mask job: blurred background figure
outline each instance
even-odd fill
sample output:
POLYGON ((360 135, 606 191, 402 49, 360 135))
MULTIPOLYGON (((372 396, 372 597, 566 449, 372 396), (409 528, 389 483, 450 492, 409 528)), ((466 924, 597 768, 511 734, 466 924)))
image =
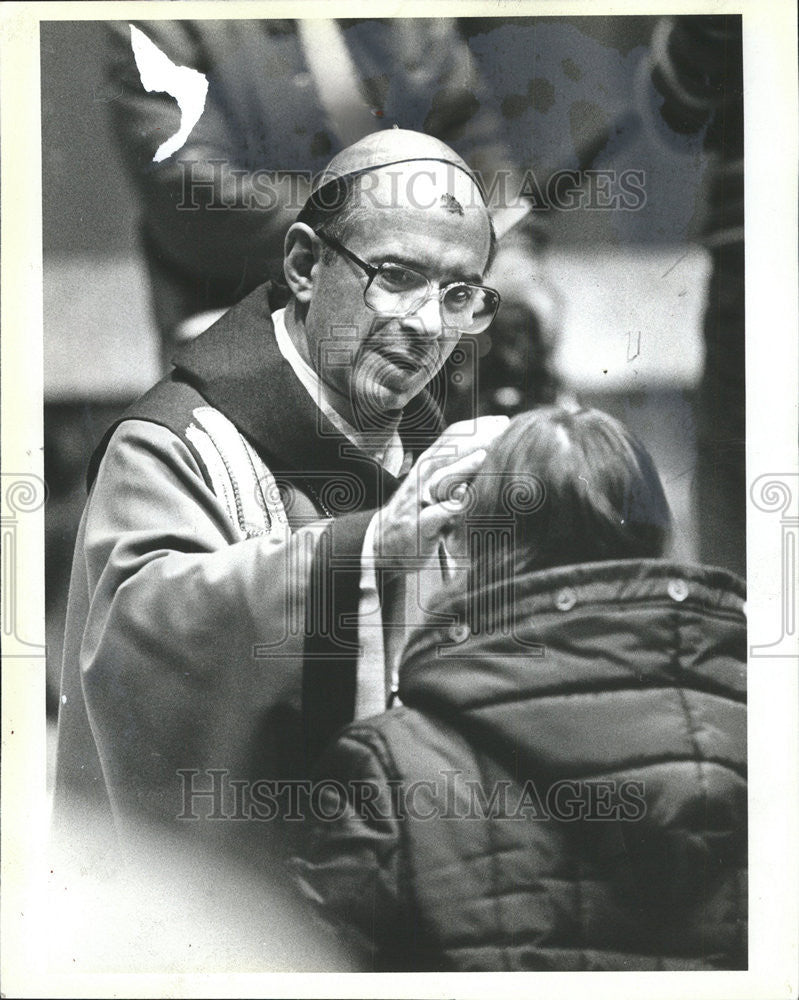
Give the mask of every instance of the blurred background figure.
POLYGON ((445 398, 449 420, 472 418, 476 414, 515 414, 531 406, 553 402, 565 391, 553 362, 563 319, 563 295, 548 274, 549 229, 531 210, 505 232, 499 244, 490 279, 501 292, 502 299, 498 313, 488 331, 473 341, 461 341, 443 374, 450 382, 445 398))
POLYGON ((703 560, 730 567, 743 576, 746 570, 745 521, 746 500, 745 337, 743 114, 742 36, 739 18, 684 16, 660 20, 654 31, 651 50, 652 80, 661 96, 659 134, 703 135, 709 165, 699 238, 710 255, 712 268, 703 321, 705 360, 698 402, 698 496, 700 509, 714 514, 701 520, 700 553, 703 560))
POLYGON ((449 420, 485 412, 513 413, 569 395, 623 419, 655 456, 678 529, 681 559, 701 559, 741 572, 744 550, 743 517, 715 526, 720 503, 697 502, 697 443, 699 413, 727 441, 708 468, 727 500, 737 494, 720 476, 724 466, 741 478, 742 398, 726 394, 728 364, 731 323, 742 324, 731 277, 721 297, 708 298, 709 282, 728 274, 741 248, 708 237, 719 211, 734 215, 728 183, 713 186, 721 133, 740 113, 740 17, 668 20, 642 17, 568 18, 357 19, 334 22, 263 21, 139 22, 143 69, 138 65, 128 22, 45 22, 41 25, 45 370, 45 472, 48 485, 46 574, 49 713, 55 715, 70 557, 84 497, 87 459, 109 422, 161 375, 172 344, 196 333, 220 311, 267 279, 279 306, 282 235, 305 196, 304 179, 356 134, 397 125, 437 134, 479 171, 501 202, 503 170, 522 187, 522 203, 494 213, 501 244, 492 282, 504 299, 492 329, 454 353, 440 392, 449 420), (150 87, 159 52, 183 82, 207 83, 204 108, 182 147, 154 163, 154 157, 183 123, 176 97, 150 87), (667 113, 687 92, 691 120, 667 113))

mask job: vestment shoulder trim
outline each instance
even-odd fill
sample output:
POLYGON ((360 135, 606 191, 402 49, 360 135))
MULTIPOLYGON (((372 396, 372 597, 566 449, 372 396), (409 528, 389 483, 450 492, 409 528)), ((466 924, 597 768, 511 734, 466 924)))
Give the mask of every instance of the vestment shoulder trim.
POLYGON ((193 409, 192 420, 184 433, 198 453, 210 477, 213 491, 225 505, 231 522, 243 539, 283 533, 288 537, 290 530, 280 491, 271 472, 252 447, 224 414, 209 405, 193 409))

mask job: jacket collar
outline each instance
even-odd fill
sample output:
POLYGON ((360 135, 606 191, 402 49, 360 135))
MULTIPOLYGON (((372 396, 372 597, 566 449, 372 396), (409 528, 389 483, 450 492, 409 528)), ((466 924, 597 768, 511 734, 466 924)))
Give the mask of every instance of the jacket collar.
MULTIPOLYGON (((743 611, 744 583, 725 571, 653 560, 574 565, 520 576, 504 592, 512 596, 514 612, 508 628, 494 618, 493 627, 475 631, 453 624, 415 633, 409 640, 400 670, 399 696, 403 704, 441 721, 466 734, 469 742, 520 776, 567 777, 582 773, 607 774, 641 759, 668 759, 684 751, 692 736, 677 689, 706 693, 717 704, 745 703, 746 623, 743 611)), ((433 612, 458 612, 471 598, 456 592, 448 606, 434 605, 433 612)), ((496 589, 472 596, 471 606, 494 607, 499 596, 496 589)))
POLYGON ((494 702, 537 700, 559 690, 614 686, 634 678, 637 683, 668 673, 676 659, 685 655, 678 630, 684 626, 695 631, 693 654, 723 647, 723 634, 732 666, 725 682, 737 689, 741 676, 739 652, 745 664, 745 581, 722 569, 662 560, 622 560, 573 565, 517 575, 510 584, 503 580, 467 595, 466 586, 452 585, 431 610, 448 625, 430 625, 417 630, 408 641, 400 670, 400 697, 404 705, 450 714, 481 712, 494 702), (466 624, 475 608, 480 613, 473 629, 466 624), (503 617, 500 609, 512 603, 503 617))
MULTIPOLYGON (((181 348, 174 358, 176 376, 191 384, 213 406, 223 412, 251 442, 274 472, 301 474, 350 471, 366 486, 368 504, 394 491, 398 481, 342 435, 316 407, 276 344, 266 285, 260 287, 229 311, 200 337, 181 348)), ((444 426, 440 410, 427 392, 422 392, 405 409, 399 429, 403 446, 415 457, 435 440, 444 426)))

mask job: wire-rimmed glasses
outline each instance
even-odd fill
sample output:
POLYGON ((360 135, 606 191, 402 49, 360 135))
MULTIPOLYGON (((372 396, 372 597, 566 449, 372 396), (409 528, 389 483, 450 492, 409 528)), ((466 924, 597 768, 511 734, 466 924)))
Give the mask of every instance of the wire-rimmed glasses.
POLYGON ((383 315, 394 316, 406 316, 418 310, 433 296, 437 294, 440 306, 440 313, 443 326, 465 334, 478 334, 486 330, 493 320, 500 302, 499 293, 488 287, 467 282, 455 282, 437 289, 425 275, 402 264, 390 262, 373 265, 363 260, 337 240, 318 230, 316 235, 326 244, 349 259, 364 271, 369 279, 364 290, 364 301, 368 308, 383 315))

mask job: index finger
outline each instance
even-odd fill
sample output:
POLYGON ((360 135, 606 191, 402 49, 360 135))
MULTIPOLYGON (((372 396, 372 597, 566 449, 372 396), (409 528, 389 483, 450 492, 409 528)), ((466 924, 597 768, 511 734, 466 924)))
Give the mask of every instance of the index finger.
POLYGON ((482 466, 486 453, 484 449, 479 449, 439 468, 430 476, 425 485, 422 495, 423 503, 437 503, 451 499, 451 490, 460 483, 469 481, 482 466))
POLYGON ((503 433, 509 424, 509 418, 504 415, 487 415, 470 420, 456 422, 446 429, 433 444, 419 458, 430 464, 427 470, 431 472, 445 465, 451 464, 479 450, 488 448, 493 441, 503 433))

